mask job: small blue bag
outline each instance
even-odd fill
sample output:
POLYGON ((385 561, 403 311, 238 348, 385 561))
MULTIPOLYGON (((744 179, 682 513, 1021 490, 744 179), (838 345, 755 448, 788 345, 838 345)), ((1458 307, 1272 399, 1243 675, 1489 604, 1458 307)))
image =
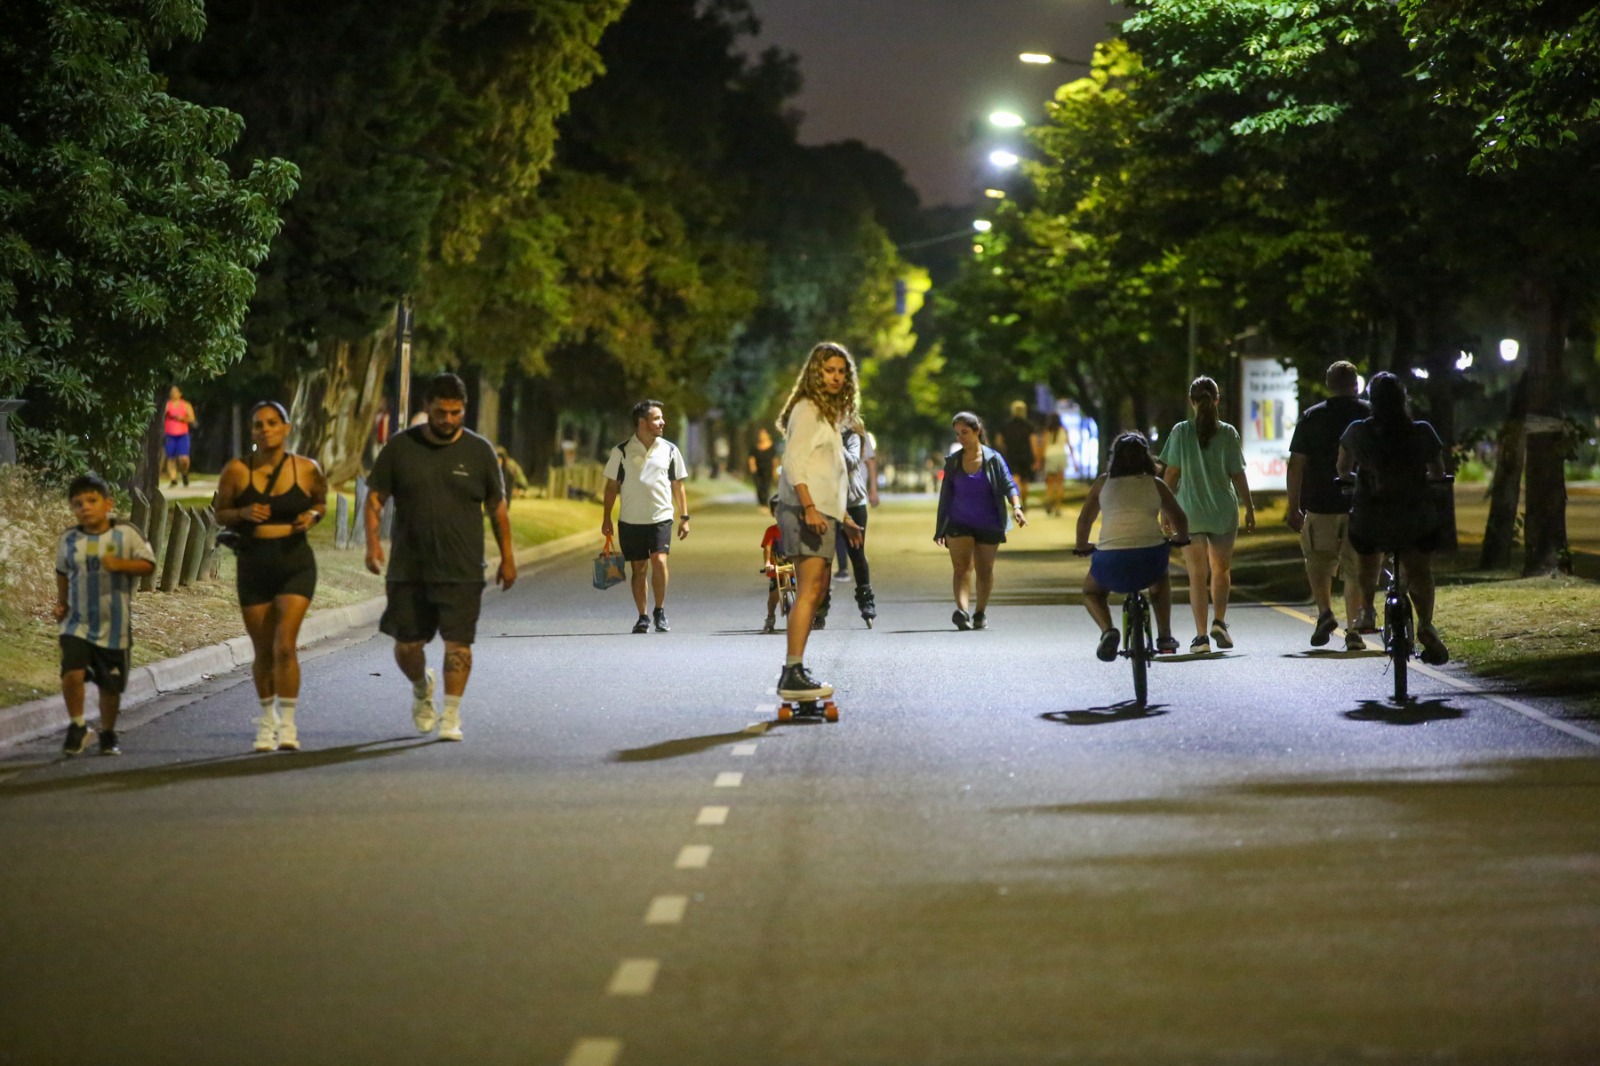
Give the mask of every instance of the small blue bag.
POLYGON ((593 584, 596 589, 604 590, 622 582, 626 579, 626 567, 622 554, 614 549, 612 538, 607 537, 601 551, 594 561, 593 584))

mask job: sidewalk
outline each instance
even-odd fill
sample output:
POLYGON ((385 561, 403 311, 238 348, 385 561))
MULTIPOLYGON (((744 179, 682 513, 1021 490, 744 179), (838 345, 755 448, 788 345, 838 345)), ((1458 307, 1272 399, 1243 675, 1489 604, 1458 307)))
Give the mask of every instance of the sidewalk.
MULTIPOLYGON (((248 667, 254 660, 253 644, 243 635, 180 655, 132 670, 121 705, 124 712, 154 699, 248 667)), ((338 637, 352 635, 363 628, 375 628, 384 608, 385 598, 380 596, 356 604, 309 612, 301 629, 299 646, 303 648, 338 637)), ((0 710, 0 747, 10 746, 65 728, 66 710, 60 693, 0 710)), ((596 534, 586 531, 518 551, 515 557, 518 569, 594 546, 596 534)), ((86 700, 86 719, 97 722, 96 701, 92 692, 86 700)), ((242 672, 239 681, 248 680, 242 672)))

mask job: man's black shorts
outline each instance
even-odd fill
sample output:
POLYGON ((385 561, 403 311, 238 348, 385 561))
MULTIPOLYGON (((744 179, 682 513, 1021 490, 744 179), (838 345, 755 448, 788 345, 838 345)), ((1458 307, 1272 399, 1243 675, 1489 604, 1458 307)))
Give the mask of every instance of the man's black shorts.
POLYGON ((428 643, 437 634, 449 642, 471 645, 474 641, 485 583, 389 582, 387 586, 387 603, 379 625, 379 631, 402 643, 428 643))
POLYGON ((61 652, 61 675, 80 670, 86 673, 86 680, 95 684, 102 692, 120 694, 125 691, 130 665, 129 649, 114 649, 102 647, 75 636, 61 635, 59 641, 61 652))
POLYGON ((653 553, 669 554, 673 524, 671 519, 652 524, 640 524, 618 523, 618 536, 620 549, 626 561, 646 561, 653 553))

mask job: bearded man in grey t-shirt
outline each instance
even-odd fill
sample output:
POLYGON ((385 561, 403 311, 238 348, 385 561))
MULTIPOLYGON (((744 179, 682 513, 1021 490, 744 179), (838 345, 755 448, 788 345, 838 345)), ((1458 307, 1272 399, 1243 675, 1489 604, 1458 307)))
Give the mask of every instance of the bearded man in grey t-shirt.
POLYGON ((473 645, 485 581, 483 515, 490 517, 501 556, 495 583, 508 590, 517 580, 506 496, 497 455, 488 439, 464 428, 466 393, 463 381, 454 374, 442 373, 431 379, 424 401, 427 420, 389 440, 373 465, 365 511, 366 567, 376 575, 384 572, 385 555, 379 535, 383 505, 392 497, 395 507, 386 589, 388 602, 378 628, 395 640, 395 660, 413 686, 413 719, 420 733, 431 733, 435 724, 435 673, 426 666, 425 646, 437 634, 445 641, 445 701, 438 734, 441 740, 461 741, 459 707, 471 670, 473 645))

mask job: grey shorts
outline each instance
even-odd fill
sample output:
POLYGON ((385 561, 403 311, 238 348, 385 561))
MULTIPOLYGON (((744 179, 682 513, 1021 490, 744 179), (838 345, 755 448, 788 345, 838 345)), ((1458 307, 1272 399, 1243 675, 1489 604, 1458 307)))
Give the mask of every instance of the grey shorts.
POLYGON ((822 534, 817 534, 807 527, 804 521, 804 508, 780 503, 777 518, 781 536, 780 542, 781 554, 792 560, 804 557, 819 557, 831 561, 835 559, 838 522, 832 518, 827 518, 827 528, 822 534))

